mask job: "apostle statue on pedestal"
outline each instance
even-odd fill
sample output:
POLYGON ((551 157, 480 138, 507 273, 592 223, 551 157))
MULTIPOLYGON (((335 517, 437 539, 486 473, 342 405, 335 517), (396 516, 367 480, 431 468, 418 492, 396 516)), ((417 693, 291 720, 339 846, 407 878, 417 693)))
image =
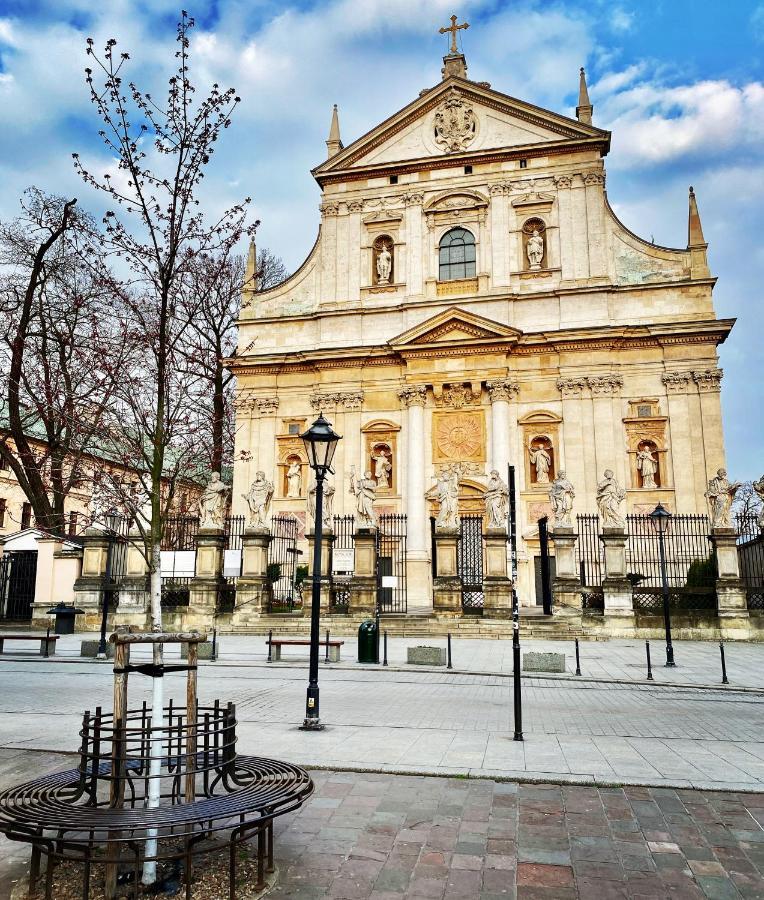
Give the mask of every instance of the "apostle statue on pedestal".
POLYGON ((549 496, 553 511, 555 528, 567 528, 572 527, 572 521, 571 514, 575 495, 573 485, 567 478, 565 471, 560 471, 550 487, 549 496))
MULTIPOLYGON (((335 487, 326 476, 323 483, 322 510, 322 528, 324 532, 333 530, 333 504, 335 492, 335 487)), ((317 486, 314 478, 308 493, 308 512, 314 528, 316 520, 316 498, 317 486)))
POLYGON ((484 497, 489 529, 505 529, 507 524, 508 499, 509 493, 507 485, 500 476, 498 470, 492 470, 484 497))
POLYGON ((224 518, 230 492, 230 488, 221 480, 219 471, 213 471, 199 502, 199 529, 222 529, 224 525, 224 518))
POLYGON ((350 478, 350 493, 356 497, 356 528, 376 528, 376 521, 373 506, 377 487, 377 483, 370 471, 365 471, 363 478, 356 478, 354 466, 352 467, 350 478))
POLYGON ((658 467, 658 464, 651 450, 648 446, 643 446, 637 454, 636 465, 642 477, 642 487, 648 489, 655 489, 657 486, 655 479, 658 467))
POLYGON ((731 528, 731 506, 737 491, 741 487, 741 482, 729 483, 725 468, 719 468, 716 477, 709 480, 707 490, 705 495, 709 503, 711 515, 711 528, 731 528))
POLYGON ((439 509, 435 524, 437 528, 452 530, 459 528, 460 523, 458 509, 458 472, 454 470, 444 470, 437 477, 437 483, 436 496, 439 503, 439 509))
POLYGON ((297 460, 293 460, 289 465, 286 473, 287 485, 287 498, 299 498, 301 495, 302 471, 301 463, 297 460))
POLYGON ((626 492, 619 484, 612 471, 608 469, 604 473, 604 478, 598 483, 596 496, 602 527, 621 528, 625 527, 625 521, 620 512, 620 506, 626 496, 626 492))
POLYGON ((273 483, 268 480, 263 471, 258 471, 248 493, 242 496, 246 500, 250 510, 250 516, 249 527, 259 529, 267 529, 268 512, 274 491, 273 483))

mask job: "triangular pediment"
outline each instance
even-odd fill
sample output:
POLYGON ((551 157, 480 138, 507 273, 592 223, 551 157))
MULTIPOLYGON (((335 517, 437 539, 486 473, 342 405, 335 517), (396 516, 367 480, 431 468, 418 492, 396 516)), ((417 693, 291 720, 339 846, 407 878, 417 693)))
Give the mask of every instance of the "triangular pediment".
POLYGON ((449 77, 316 168, 313 173, 318 179, 344 171, 354 171, 437 157, 471 155, 538 146, 595 141, 609 145, 610 133, 495 91, 486 85, 456 77, 449 77))
POLYGON ((470 312, 454 307, 437 314, 389 341, 390 345, 401 350, 412 347, 425 345, 501 341, 516 341, 521 334, 518 330, 470 312))

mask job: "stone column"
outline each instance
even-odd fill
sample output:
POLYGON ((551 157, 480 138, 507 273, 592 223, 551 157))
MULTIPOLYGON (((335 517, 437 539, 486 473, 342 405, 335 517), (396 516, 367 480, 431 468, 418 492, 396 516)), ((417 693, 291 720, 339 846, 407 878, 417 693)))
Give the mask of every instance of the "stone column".
MULTIPOLYGON (((322 537, 320 581, 320 611, 323 616, 329 613, 330 587, 330 572, 331 546, 333 539, 332 531, 323 530, 322 537)), ((312 609, 312 583, 314 575, 313 567, 315 539, 315 531, 307 532, 308 550, 308 577, 304 583, 303 590, 303 615, 309 617, 312 609)))
POLYGON ((739 560, 737 545, 737 533, 734 528, 714 527, 711 531, 711 540, 715 549, 718 574, 716 583, 719 624, 722 637, 728 639, 747 639, 749 635, 749 618, 746 593, 740 577, 739 560))
POLYGON ((573 247, 573 235, 575 231, 572 214, 571 185, 571 178, 566 175, 556 178, 557 195, 559 211, 560 257, 561 277, 563 281, 572 281, 575 276, 574 268, 575 262, 575 255, 573 247))
POLYGON ((425 385, 406 385, 397 394, 406 410, 406 491, 404 499, 407 518, 407 567, 408 597, 415 601, 412 606, 429 606, 431 591, 430 582, 431 572, 428 548, 428 538, 425 491, 425 441, 424 412, 427 390, 425 385))
POLYGON ((622 440, 615 441, 616 428, 622 429, 622 424, 615 418, 613 398, 619 395, 623 382, 620 374, 590 375, 587 380, 592 396, 594 428, 593 443, 596 454, 596 470, 597 476, 606 469, 612 469, 621 485, 626 483, 626 455, 622 440))
POLYGON ((713 472, 726 465, 724 447, 720 397, 722 370, 718 368, 709 368, 704 370, 693 372, 693 379, 698 387, 701 418, 702 436, 702 444, 706 459, 706 472, 713 472))
POLYGON ((510 421, 510 402, 516 398, 519 392, 519 385, 514 379, 503 379, 487 382, 486 386, 491 402, 491 468, 497 470, 503 477, 508 463, 512 462, 514 454, 510 451, 510 434, 511 430, 510 421))
POLYGON ((582 395, 585 385, 585 379, 581 377, 560 377, 557 381, 557 387, 561 394, 563 422, 562 426, 565 448, 565 458, 557 460, 557 472, 565 470, 568 478, 577 489, 581 498, 593 495, 594 472, 590 472, 588 482, 586 475, 588 468, 586 462, 587 445, 582 418, 583 404, 582 395))
POLYGON ((603 527, 600 538, 604 546, 605 575, 603 579, 604 611, 606 623, 618 627, 622 625, 633 626, 634 617, 632 587, 626 576, 626 554, 627 532, 623 527, 603 527))
POLYGON ((571 526, 555 526, 550 535, 555 547, 555 578, 552 586, 553 596, 553 614, 569 615, 581 612, 582 604, 580 576, 578 570, 575 549, 577 535, 575 529, 571 526))
POLYGON ((483 584, 484 588, 484 606, 483 613, 484 617, 494 619, 506 619, 511 618, 512 610, 512 582, 507 573, 507 532, 502 528, 497 529, 487 528, 484 539, 485 549, 485 567, 483 584))
POLYGON ((672 470, 670 480, 666 477, 667 473, 662 473, 663 486, 673 486, 675 498, 676 510, 691 513, 705 512, 698 507, 698 494, 704 492, 696 490, 693 463, 693 439, 687 395, 690 387, 691 373, 670 371, 662 373, 662 380, 665 387, 671 451, 671 464, 672 470))
POLYGON ((237 581, 236 602, 230 624, 235 628, 253 626, 261 616, 268 613, 268 591, 266 574, 268 558, 268 547, 272 538, 268 529, 247 527, 242 538, 242 573, 237 581))
POLYGON ((460 615, 462 610, 462 599, 461 582, 458 575, 457 552, 459 537, 459 528, 436 528, 435 536, 436 550, 436 575, 433 586, 433 607, 436 614, 452 616, 460 615))
POLYGON ((100 628, 101 608, 106 572, 109 540, 107 534, 97 528, 88 528, 82 538, 83 544, 83 555, 81 572, 74 585, 74 604, 84 610, 84 615, 77 617, 76 627, 94 630, 100 628))
POLYGON ((349 607, 349 613, 370 616, 375 615, 377 603, 377 570, 376 547, 376 528, 358 528, 355 534, 355 570, 351 580, 349 607))
POLYGON ((183 628, 204 631, 211 630, 216 610, 218 593, 223 581, 222 573, 223 553, 226 539, 223 529, 203 528, 198 531, 196 538, 196 565, 195 574, 190 584, 189 599, 189 606, 183 619, 183 628))

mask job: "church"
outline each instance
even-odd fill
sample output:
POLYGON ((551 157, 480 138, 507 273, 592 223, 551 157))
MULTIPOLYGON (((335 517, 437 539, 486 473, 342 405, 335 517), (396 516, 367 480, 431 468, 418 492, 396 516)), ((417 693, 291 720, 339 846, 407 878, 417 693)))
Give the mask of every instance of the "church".
POLYGON ((470 80, 465 56, 457 47, 455 18, 440 81, 347 146, 342 141, 337 106, 332 114, 325 159, 311 173, 322 190, 318 236, 305 262, 284 283, 265 291, 247 290, 242 298, 238 354, 228 362, 236 377, 236 440, 232 513, 246 513, 245 495, 259 471, 275 485, 271 513, 296 517, 301 550, 307 550, 311 477, 300 436, 321 411, 341 436, 331 477, 333 516, 351 516, 357 508, 352 486, 365 476, 375 481, 375 516, 405 522, 406 611, 432 609, 438 479, 452 476, 461 516, 482 517, 491 473, 514 471, 517 543, 516 588, 523 607, 538 603, 539 520, 551 515, 550 487, 562 474, 574 491, 573 514, 595 512, 597 486, 607 469, 625 492, 623 513, 649 513, 659 503, 674 513, 705 514, 707 481, 725 464, 717 349, 732 329, 733 320, 716 318, 703 231, 693 188, 689 190, 687 245, 680 248, 661 247, 631 232, 615 215, 607 197, 605 164, 611 133, 598 127, 582 68, 575 119, 509 96, 488 83, 470 80))

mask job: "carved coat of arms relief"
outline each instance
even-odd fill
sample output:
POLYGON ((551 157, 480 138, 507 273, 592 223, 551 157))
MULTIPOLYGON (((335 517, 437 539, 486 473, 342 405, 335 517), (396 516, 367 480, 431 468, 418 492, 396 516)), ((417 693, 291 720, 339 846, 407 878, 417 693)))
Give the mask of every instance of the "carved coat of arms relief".
POLYGON ((436 110, 434 120, 434 135, 435 143, 448 154, 465 150, 475 138, 477 129, 477 118, 470 103, 465 100, 461 92, 454 88, 436 110))

